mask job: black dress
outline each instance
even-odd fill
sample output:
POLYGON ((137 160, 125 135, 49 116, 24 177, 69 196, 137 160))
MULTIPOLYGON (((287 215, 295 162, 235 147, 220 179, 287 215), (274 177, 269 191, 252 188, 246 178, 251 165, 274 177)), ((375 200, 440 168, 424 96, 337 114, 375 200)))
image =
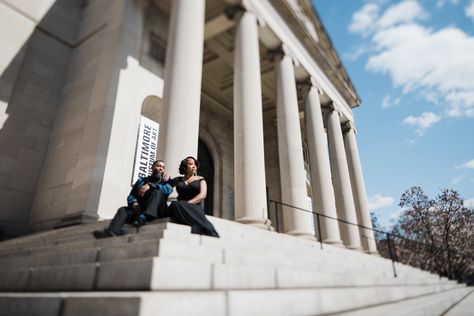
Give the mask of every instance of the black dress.
POLYGON ((176 183, 176 187, 178 194, 178 200, 171 203, 169 207, 169 213, 173 221, 177 223, 191 226, 191 232, 197 234, 210 235, 208 236, 220 237, 213 226, 207 219, 205 216, 205 212, 201 206, 197 204, 194 204, 187 202, 199 194, 200 190, 201 180, 196 180, 190 183, 189 185, 184 182, 182 177, 179 177, 172 180, 176 183))

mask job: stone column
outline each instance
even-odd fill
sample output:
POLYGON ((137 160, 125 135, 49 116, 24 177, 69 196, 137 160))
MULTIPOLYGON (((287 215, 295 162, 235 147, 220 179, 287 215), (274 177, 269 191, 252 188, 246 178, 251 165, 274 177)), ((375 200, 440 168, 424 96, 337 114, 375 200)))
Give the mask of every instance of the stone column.
POLYGON ((259 43, 256 17, 251 12, 243 12, 237 17, 236 26, 234 59, 234 167, 235 215, 236 221, 249 224, 263 228, 268 228, 266 190, 264 154, 263 123, 259 43))
MULTIPOLYGON (((338 244, 342 244, 338 223, 336 219, 337 215, 333 184, 331 178, 331 173, 327 140, 326 134, 324 128, 322 113, 319 95, 317 88, 311 85, 305 101, 305 117, 306 129, 309 153, 311 181, 312 195, 312 202, 314 211, 325 215, 332 218, 319 217, 320 223, 322 241, 326 243, 338 244)), ((315 217, 315 228, 317 229, 316 215, 315 217)))
POLYGON ((377 253, 377 250, 374 235, 372 228, 372 224, 369 211, 366 192, 358 150, 358 146, 357 146, 354 127, 352 123, 347 123, 344 135, 345 148, 348 164, 352 187, 352 191, 354 195, 354 201, 359 225, 366 227, 371 229, 359 228, 361 237, 361 241, 364 251, 371 253, 377 253))
POLYGON ((198 145, 199 123, 201 91, 205 14, 205 0, 173 0, 172 5, 165 67, 163 95, 163 105, 161 114, 158 144, 158 158, 165 160, 172 175, 176 172, 179 162, 185 157, 190 155, 196 157, 198 145))
MULTIPOLYGON (((336 110, 332 110, 329 114, 327 127, 328 133, 331 168, 335 193, 338 218, 346 222, 357 224, 356 214, 347 161, 345 152, 342 132, 339 114, 336 110)), ((357 250, 361 249, 360 239, 357 226, 339 222, 339 226, 344 244, 347 248, 357 250)))
MULTIPOLYGON (((308 210, 306 182, 306 176, 304 165, 303 149, 302 145, 297 95, 295 77, 292 59, 284 54, 276 64, 276 81, 277 99, 276 101, 280 175, 282 202, 306 210, 308 210)), ((284 231, 289 234, 314 239, 314 232, 311 226, 313 219, 312 214, 295 208, 283 206, 283 217, 284 231)))

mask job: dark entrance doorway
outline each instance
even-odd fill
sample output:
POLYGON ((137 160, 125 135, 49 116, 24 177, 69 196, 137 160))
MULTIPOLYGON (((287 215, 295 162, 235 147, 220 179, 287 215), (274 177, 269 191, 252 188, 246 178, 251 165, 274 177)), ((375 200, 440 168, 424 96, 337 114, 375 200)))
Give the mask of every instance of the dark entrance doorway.
POLYGON ((213 215, 214 179, 214 165, 211 153, 205 144, 199 138, 198 145, 198 160, 200 165, 198 173, 206 179, 207 185, 207 194, 206 198, 204 202, 204 210, 207 215, 213 215))

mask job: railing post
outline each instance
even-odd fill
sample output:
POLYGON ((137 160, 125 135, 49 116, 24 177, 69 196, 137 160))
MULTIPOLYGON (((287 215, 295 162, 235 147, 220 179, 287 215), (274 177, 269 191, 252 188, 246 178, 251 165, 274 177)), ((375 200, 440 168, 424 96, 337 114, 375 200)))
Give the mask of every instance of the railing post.
POLYGON ((397 276, 395 264, 394 257, 393 255, 391 242, 390 238, 390 234, 386 232, 388 248, 390 257, 390 260, 391 258, 393 269, 395 279, 397 276))
POLYGON ((450 248, 446 247, 447 256, 448 264, 448 275, 450 280, 454 279, 452 271, 452 263, 451 256, 449 250, 449 249, 450 248))
POLYGON ((279 226, 278 213, 278 206, 276 202, 274 201, 273 200, 275 207, 275 214, 276 224, 275 222, 276 226, 276 230, 279 234, 280 232, 279 226))
POLYGON ((315 212, 316 216, 317 225, 318 233, 318 237, 320 244, 320 248, 323 249, 323 245, 321 229, 319 213, 315 212))
MULTIPOLYGON (((387 244, 389 257, 392 262, 393 272, 395 278, 398 277, 397 274, 395 261, 399 261, 417 268, 434 272, 433 267, 430 265, 424 267, 412 262, 412 254, 419 254, 421 250, 419 249, 411 250, 407 253, 408 246, 412 243, 425 247, 435 247, 422 242, 414 240, 398 235, 392 234, 401 241, 397 244, 392 242, 390 233, 383 231, 371 228, 344 220, 320 214, 311 210, 307 210, 278 201, 269 199, 268 204, 275 203, 275 216, 276 232, 280 233, 279 222, 278 205, 286 206, 292 209, 292 211, 302 211, 311 213, 316 215, 318 234, 321 249, 323 249, 322 233, 320 220, 321 216, 333 220, 340 222, 346 225, 354 225, 360 228, 367 229, 371 229, 374 233, 375 242, 381 241, 384 234, 386 235, 387 244), (404 247, 403 253, 400 255, 400 246, 404 247)), ((451 279, 454 279, 455 274, 453 270, 453 260, 455 260, 459 254, 456 252, 452 253, 449 248, 443 249, 445 248, 436 247, 437 250, 447 251, 448 274, 451 279)), ((441 279, 443 270, 440 270, 436 261, 436 269, 441 279)), ((369 236, 363 236, 368 240, 369 236)), ((424 264, 431 264, 425 261, 424 264)), ((461 253, 460 255, 464 257, 461 253)))

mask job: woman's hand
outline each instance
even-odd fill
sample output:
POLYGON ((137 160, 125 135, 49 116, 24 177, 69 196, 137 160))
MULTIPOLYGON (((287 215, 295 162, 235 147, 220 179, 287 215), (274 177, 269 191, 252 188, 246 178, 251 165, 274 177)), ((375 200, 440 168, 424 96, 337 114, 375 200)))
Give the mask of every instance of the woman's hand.
POLYGON ((205 180, 203 179, 197 181, 200 181, 200 192, 193 198, 188 201, 190 203, 194 204, 198 204, 202 202, 206 197, 207 193, 207 185, 205 180))

